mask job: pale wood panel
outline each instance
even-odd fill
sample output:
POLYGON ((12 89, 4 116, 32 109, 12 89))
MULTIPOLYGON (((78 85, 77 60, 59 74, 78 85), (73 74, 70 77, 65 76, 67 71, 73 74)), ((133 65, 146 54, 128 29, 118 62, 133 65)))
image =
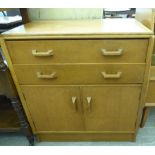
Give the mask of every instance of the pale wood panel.
POLYGON ((22 86, 21 88, 24 95, 33 120, 36 128, 36 131, 77 131, 84 130, 84 127, 82 117, 82 111, 81 107, 80 98, 79 88, 74 86, 74 87, 69 86, 64 87, 58 86, 60 87, 46 86, 22 86), (77 98, 74 106, 72 102, 72 97, 76 97, 77 98), (76 106, 76 110, 75 112, 75 107, 76 106))
POLYGON ((154 18, 153 9, 149 8, 136 8, 136 19, 142 23, 147 27, 153 31, 154 31, 154 18))
POLYGON ((5 35, 5 38, 12 36, 17 37, 21 35, 30 36, 55 35, 57 36, 62 35, 70 36, 73 35, 89 35, 96 34, 103 35, 101 34, 115 35, 113 34, 123 35, 127 34, 128 35, 137 35, 135 34, 143 35, 145 34, 150 35, 154 33, 135 19, 103 19, 101 20, 97 19, 95 20, 65 20, 45 21, 37 21, 29 23, 25 25, 20 26, 8 31, 3 33, 2 35, 5 35))
POLYGON ((37 36, 38 35, 8 35, 10 36, 1 34, 4 39, 7 40, 29 40, 33 39, 40 40, 45 39, 43 40, 54 39, 104 39, 102 38, 106 39, 109 38, 107 39, 112 39, 117 38, 115 39, 120 39, 124 38, 129 39, 137 38, 141 39, 148 38, 146 39, 150 38, 151 34, 149 33, 150 34, 145 33, 147 34, 142 34, 140 35, 136 33, 137 34, 121 34, 123 35, 117 34, 90 34, 92 35, 88 34, 82 34, 66 35, 68 34, 56 35, 52 34, 52 35, 49 34, 37 36))
POLYGON ((150 79, 148 89, 146 100, 147 103, 151 103, 152 105, 152 102, 155 106, 155 66, 151 66, 150 73, 150 79))
POLYGON ((16 64, 40 64, 63 63, 92 63, 115 62, 145 62, 146 53, 148 45, 148 39, 115 39, 100 39, 96 40, 31 40, 27 41, 23 40, 17 41, 7 41, 7 46, 13 63, 16 64), (33 55, 31 51, 35 49, 38 53, 40 52, 47 53, 48 50, 53 50, 53 55, 51 56, 43 56, 38 57, 33 55), (108 51, 115 51, 114 55, 103 55, 101 49, 105 49, 108 51), (115 55, 119 49, 122 49, 122 54, 120 55, 115 55))
POLYGON ((155 102, 151 103, 147 103, 146 102, 145 107, 155 107, 155 102))
POLYGON ((60 64, 56 64, 52 65, 14 65, 15 73, 16 71, 17 78, 20 84, 72 84, 94 84, 113 83, 142 83, 143 81, 143 77, 145 68, 145 64, 67 64, 69 65, 65 64, 64 65, 60 64), (105 78, 102 72, 104 72, 107 74, 115 74, 115 77, 120 71, 121 73, 120 78, 118 77, 110 78, 105 78), (38 73, 46 76, 46 78, 38 78, 38 73))
POLYGON ((136 128, 136 132, 137 132, 140 125, 143 111, 143 109, 145 105, 146 101, 146 97, 148 89, 150 74, 151 63, 151 59, 153 50, 154 40, 154 36, 151 36, 149 40, 149 44, 146 58, 146 65, 145 70, 144 79, 141 95, 140 102, 138 111, 137 115, 136 128))
POLYGON ((138 107, 140 99, 141 86, 133 86, 127 85, 121 86, 117 85, 119 86, 96 86, 92 87, 88 86, 82 87, 83 99, 84 110, 85 118, 86 130, 94 131, 103 131, 101 130, 108 131, 135 131, 135 126, 138 107), (90 105, 88 104, 87 97, 91 97, 91 100, 90 105))
POLYGON ((135 139, 135 134, 131 133, 108 133, 110 134, 102 133, 104 134, 98 133, 94 133, 96 134, 90 133, 81 133, 77 134, 79 133, 62 134, 58 133, 59 134, 54 133, 56 134, 50 134, 46 133, 48 134, 37 134, 37 138, 41 141, 134 141, 135 139))
POLYGON ((155 82, 155 66, 151 66, 150 71, 150 80, 155 82))
POLYGON ((141 122, 140 127, 144 127, 144 126, 149 115, 150 109, 150 107, 144 107, 143 112, 142 118, 141 122))
POLYGON ((155 81, 149 81, 149 83, 147 95, 146 102, 151 103, 155 103, 155 81))
POLYGON ((144 107, 143 112, 142 118, 140 126, 143 127, 144 127, 144 126, 149 115, 149 112, 151 107, 155 107, 155 66, 151 66, 150 71, 150 77, 148 85, 148 90, 146 94, 146 99, 145 103, 146 102, 144 107))

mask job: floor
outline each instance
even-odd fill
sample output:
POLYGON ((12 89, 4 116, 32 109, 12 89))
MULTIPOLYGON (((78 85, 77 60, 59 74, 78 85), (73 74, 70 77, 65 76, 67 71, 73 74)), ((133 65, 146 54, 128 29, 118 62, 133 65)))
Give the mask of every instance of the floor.
MULTIPOLYGON (((36 142, 35 146, 110 146, 108 145, 113 146, 155 146, 155 109, 151 110, 149 117, 144 128, 140 129, 138 133, 136 142, 36 142)), ((19 134, 11 133, 13 134, 0 134, 0 146, 25 146, 29 145, 27 140, 23 135, 19 134)))

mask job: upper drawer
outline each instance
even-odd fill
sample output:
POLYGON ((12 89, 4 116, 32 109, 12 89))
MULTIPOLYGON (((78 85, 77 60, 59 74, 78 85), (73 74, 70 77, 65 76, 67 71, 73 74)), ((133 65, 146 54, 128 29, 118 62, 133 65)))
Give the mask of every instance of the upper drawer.
POLYGON ((100 39, 96 40, 32 40, 24 41, 26 40, 18 41, 6 41, 8 48, 13 64, 41 64, 62 63, 96 63, 113 62, 117 63, 118 62, 132 62, 130 63, 139 62, 145 62, 146 54, 147 53, 148 41, 147 39, 100 39))
POLYGON ((15 72, 17 76, 17 78, 20 84, 41 84, 46 85, 46 84, 50 85, 61 84, 94 84, 115 83, 142 83, 143 81, 144 72, 145 68, 145 64, 81 64, 77 65, 75 64, 69 65, 67 64, 61 65, 57 64, 59 65, 14 65, 15 72))

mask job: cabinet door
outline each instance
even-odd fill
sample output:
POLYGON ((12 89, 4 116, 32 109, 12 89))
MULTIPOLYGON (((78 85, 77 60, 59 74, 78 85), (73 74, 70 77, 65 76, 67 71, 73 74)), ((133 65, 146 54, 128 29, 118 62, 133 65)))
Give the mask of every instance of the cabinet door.
POLYGON ((109 85, 107 86, 88 86, 82 87, 83 95, 83 104, 84 108, 85 122, 86 130, 93 131, 134 131, 135 129, 135 124, 136 120, 139 101, 140 94, 141 90, 141 86, 134 86, 130 85, 126 86, 109 85))
POLYGON ((80 98, 79 91, 79 87, 65 86, 35 86, 21 86, 24 95, 33 120, 37 131, 76 131, 83 130, 83 121, 82 119, 80 98))

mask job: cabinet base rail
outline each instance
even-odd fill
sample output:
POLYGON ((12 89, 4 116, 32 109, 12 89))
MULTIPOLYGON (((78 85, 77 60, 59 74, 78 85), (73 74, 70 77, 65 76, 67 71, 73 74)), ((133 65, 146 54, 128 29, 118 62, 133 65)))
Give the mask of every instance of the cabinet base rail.
POLYGON ((134 133, 64 133, 66 134, 62 133, 46 133, 42 134, 36 134, 37 140, 40 141, 133 141, 133 143, 136 139, 136 134, 134 133))

